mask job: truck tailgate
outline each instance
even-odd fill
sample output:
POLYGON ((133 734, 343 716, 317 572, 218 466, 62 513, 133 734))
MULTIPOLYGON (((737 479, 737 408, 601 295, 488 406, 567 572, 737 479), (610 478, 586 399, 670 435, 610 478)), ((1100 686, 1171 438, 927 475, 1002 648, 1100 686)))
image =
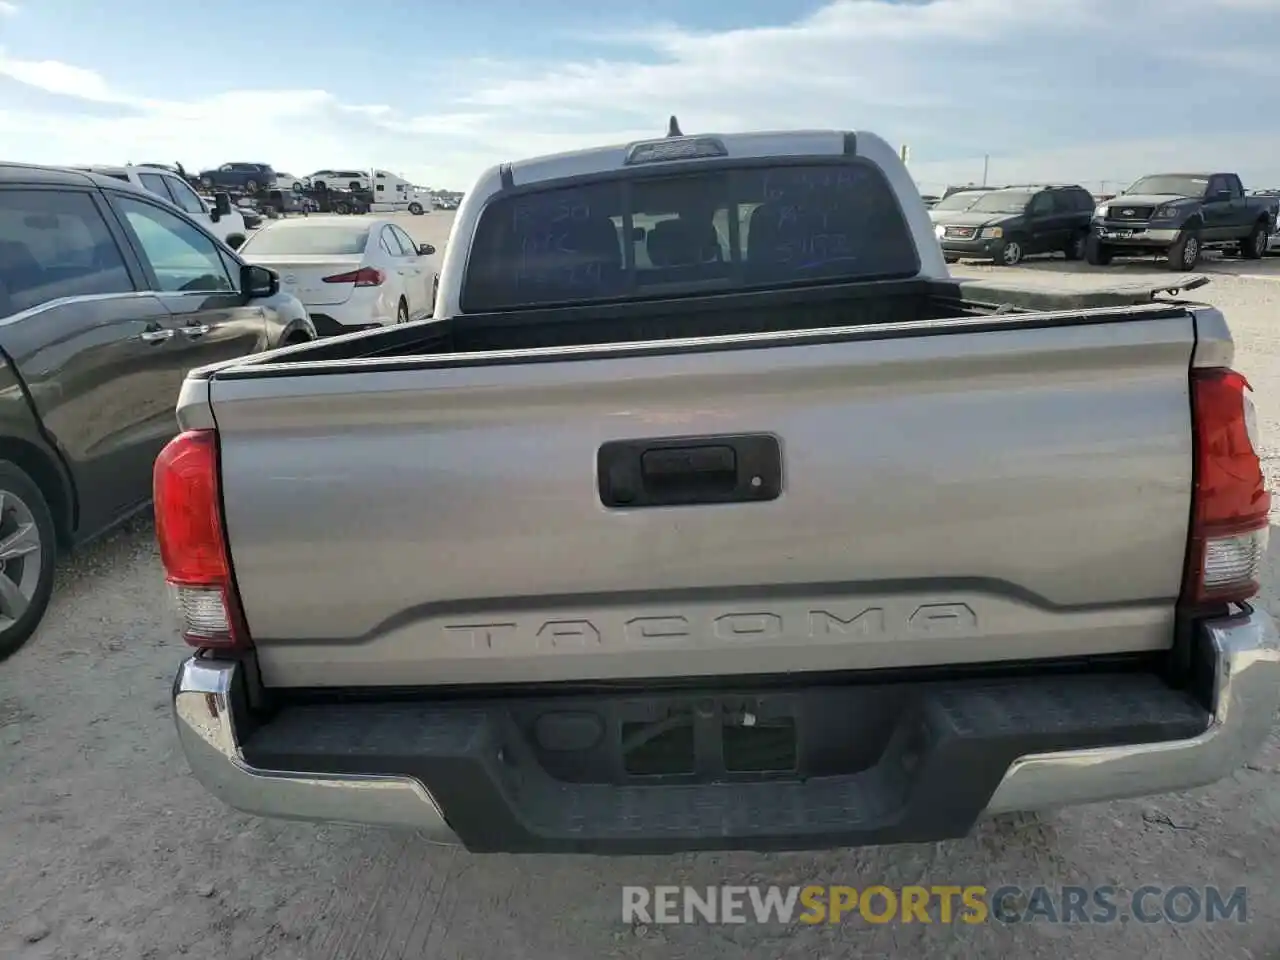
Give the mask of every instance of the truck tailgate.
POLYGON ((232 563, 265 684, 280 687, 405 686, 839 671, 1159 650, 1169 647, 1185 555, 1193 460, 1187 376, 1196 334, 1190 313, 1170 310, 1146 319, 745 349, 516 361, 378 369, 213 377, 209 393, 220 437, 224 508, 232 563), (768 501, 632 508, 602 504, 596 472, 598 450, 611 440, 773 435, 781 452, 781 492, 768 501))

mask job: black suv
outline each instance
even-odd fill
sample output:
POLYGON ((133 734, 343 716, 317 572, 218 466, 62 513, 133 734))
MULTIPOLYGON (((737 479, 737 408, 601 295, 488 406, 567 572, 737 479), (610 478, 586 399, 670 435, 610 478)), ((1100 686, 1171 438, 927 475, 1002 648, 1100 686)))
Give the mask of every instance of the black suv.
POLYGON ((315 338, 315 328, 298 299, 280 291, 278 277, 264 267, 249 265, 182 209, 138 186, 104 175, 0 162, 0 661, 18 649, 37 627, 50 599, 55 555, 98 534, 149 504, 152 494, 152 465, 159 451, 178 430, 175 408, 188 369, 315 338))
POLYGON ((963 258, 988 260, 1008 266, 1016 265, 1027 255, 1061 252, 1070 260, 1083 259, 1095 204, 1091 194, 1079 185, 1013 185, 989 191, 979 198, 967 211, 949 216, 934 228, 945 258, 950 263, 963 258))

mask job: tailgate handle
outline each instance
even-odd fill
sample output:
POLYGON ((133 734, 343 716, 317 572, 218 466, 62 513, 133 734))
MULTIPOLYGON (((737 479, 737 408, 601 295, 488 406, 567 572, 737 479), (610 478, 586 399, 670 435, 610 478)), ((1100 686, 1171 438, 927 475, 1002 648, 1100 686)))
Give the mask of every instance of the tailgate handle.
POLYGON ((607 442, 599 448, 597 459, 597 480, 601 501, 607 507, 626 508, 766 501, 778 498, 781 488, 781 458, 779 441, 771 434, 643 439, 607 442))
POLYGON ((659 482, 707 478, 716 474, 727 475, 731 482, 736 471, 736 456, 732 447, 725 445, 707 445, 700 446, 660 448, 648 450, 641 457, 642 475, 646 481, 659 482))

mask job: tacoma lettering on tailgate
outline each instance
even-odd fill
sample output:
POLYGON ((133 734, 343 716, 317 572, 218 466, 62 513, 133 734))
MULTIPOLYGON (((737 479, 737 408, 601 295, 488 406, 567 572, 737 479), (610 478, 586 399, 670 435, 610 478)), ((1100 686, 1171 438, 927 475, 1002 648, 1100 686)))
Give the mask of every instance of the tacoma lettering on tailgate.
POLYGON ((669 614, 626 618, 569 616, 486 623, 445 624, 442 628, 446 638, 454 645, 475 650, 534 649, 574 651, 604 646, 671 645, 675 646, 728 645, 746 642, 848 638, 852 640, 898 634, 907 637, 958 635, 974 633, 979 625, 973 608, 962 602, 942 602, 917 605, 907 614, 881 606, 842 608, 833 604, 778 613, 761 609, 719 613, 712 611, 692 616, 669 614))

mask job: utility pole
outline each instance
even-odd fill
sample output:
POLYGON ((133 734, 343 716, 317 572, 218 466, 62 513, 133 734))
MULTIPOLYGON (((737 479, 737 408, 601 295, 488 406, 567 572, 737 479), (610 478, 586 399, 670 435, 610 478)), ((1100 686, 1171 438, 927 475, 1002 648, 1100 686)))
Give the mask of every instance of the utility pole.
POLYGON ((982 186, 986 187, 988 184, 989 160, 989 155, 984 155, 984 162, 983 171, 982 186))

